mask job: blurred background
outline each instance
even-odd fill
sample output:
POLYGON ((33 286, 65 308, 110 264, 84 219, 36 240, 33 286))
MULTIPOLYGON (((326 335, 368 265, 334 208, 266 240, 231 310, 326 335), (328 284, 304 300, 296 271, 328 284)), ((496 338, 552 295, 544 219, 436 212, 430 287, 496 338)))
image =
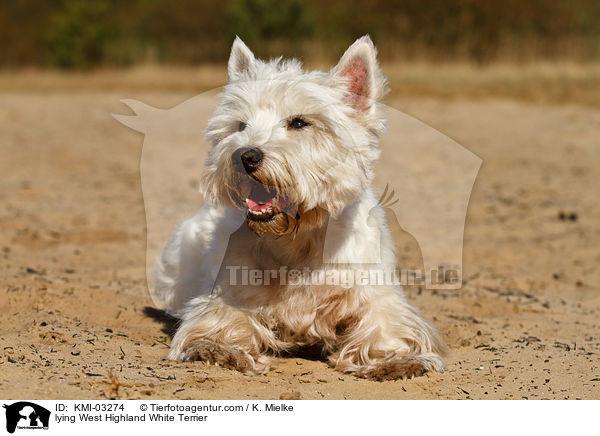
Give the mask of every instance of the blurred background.
POLYGON ((233 36, 240 35, 261 56, 310 54, 328 58, 348 45, 350 41, 368 32, 376 42, 383 60, 414 59, 442 62, 460 60, 483 64, 496 61, 529 62, 543 60, 571 60, 587 62, 600 58, 600 3, 596 0, 489 0, 412 0, 394 1, 372 0, 347 1, 295 0, 182 0, 174 2, 155 0, 29 0, 21 2, 5 2, 0 10, 0 39, 3 45, 1 64, 6 67, 36 66, 69 69, 132 65, 140 63, 193 64, 225 61, 233 36))
MULTIPOLYGON (((304 58, 310 67, 327 67, 333 64, 347 46, 359 36, 369 33, 377 46, 383 63, 390 66, 386 70, 395 91, 437 96, 456 95, 497 95, 545 101, 564 101, 575 98, 585 103, 599 103, 600 74, 595 65, 600 58, 600 3, 596 0, 489 0, 414 0, 394 1, 372 0, 347 1, 293 0, 182 0, 175 2, 156 0, 29 0, 20 2, 4 2, 0 9, 0 67, 7 71, 29 69, 77 72, 102 69, 181 68, 225 64, 233 37, 237 34, 261 57, 285 55, 304 58)), ((166 83, 159 77, 138 76, 130 83, 135 86, 146 80, 159 87, 211 87, 223 83, 204 71, 204 75, 183 83, 166 83)), ((122 84, 122 77, 109 80, 113 87, 122 84)), ((13 79, 3 87, 19 86, 13 79)), ((78 87, 76 80, 64 85, 78 87)), ((45 86, 43 81, 32 86, 45 86)))

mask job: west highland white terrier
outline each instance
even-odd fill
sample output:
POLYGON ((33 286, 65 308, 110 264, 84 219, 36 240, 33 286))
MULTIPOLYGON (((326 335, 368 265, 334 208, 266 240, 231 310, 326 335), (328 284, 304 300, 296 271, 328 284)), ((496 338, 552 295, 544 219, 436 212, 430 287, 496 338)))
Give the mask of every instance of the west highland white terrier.
POLYGON ((154 273, 155 291, 166 304, 166 311, 181 319, 167 358, 175 360, 199 360, 252 374, 268 373, 274 356, 294 353, 306 347, 317 347, 333 368, 356 376, 378 380, 414 377, 429 371, 443 371, 446 346, 436 329, 407 301, 401 286, 360 281, 350 286, 335 280, 335 272, 396 269, 394 246, 383 211, 371 187, 374 166, 379 155, 378 141, 386 125, 381 101, 387 90, 387 82, 379 67, 373 42, 367 35, 357 40, 330 72, 304 71, 299 61, 276 59, 267 62, 257 59, 240 38, 235 39, 228 65, 228 82, 205 132, 211 146, 200 182, 207 201, 197 214, 179 224, 157 261, 154 273), (314 281, 324 274, 328 280, 314 281), (302 273, 291 278, 291 271, 302 273))

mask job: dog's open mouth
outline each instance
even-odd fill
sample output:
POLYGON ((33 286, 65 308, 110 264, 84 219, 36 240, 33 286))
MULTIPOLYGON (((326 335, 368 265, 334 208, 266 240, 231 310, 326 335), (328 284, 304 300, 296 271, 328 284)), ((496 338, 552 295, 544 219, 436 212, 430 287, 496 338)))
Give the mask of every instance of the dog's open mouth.
POLYGON ((273 188, 264 186, 261 184, 254 184, 250 193, 246 199, 246 203, 248 208, 248 219, 256 221, 268 221, 272 219, 278 214, 283 213, 287 205, 287 199, 280 194, 273 188))

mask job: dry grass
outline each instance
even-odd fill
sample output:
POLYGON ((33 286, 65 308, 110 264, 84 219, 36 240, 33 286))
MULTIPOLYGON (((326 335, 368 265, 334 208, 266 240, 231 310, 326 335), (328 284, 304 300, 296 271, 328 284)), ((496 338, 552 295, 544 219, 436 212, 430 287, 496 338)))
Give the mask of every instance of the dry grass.
MULTIPOLYGON (((396 63, 382 65, 390 81, 393 96, 427 97, 443 99, 466 98, 470 99, 503 98, 528 101, 538 103, 571 103, 592 106, 600 106, 600 64, 551 63, 522 65, 506 64, 496 64, 480 67, 465 63, 451 63, 437 64, 412 62, 404 64, 396 63)), ((125 70, 98 70, 90 72, 65 72, 33 70, 0 71, 0 92, 96 92, 119 91, 196 92, 200 92, 223 85, 225 81, 225 67, 221 65, 206 65, 198 67, 173 67, 147 65, 125 70)), ((322 65, 309 65, 309 67, 325 67, 322 65)))

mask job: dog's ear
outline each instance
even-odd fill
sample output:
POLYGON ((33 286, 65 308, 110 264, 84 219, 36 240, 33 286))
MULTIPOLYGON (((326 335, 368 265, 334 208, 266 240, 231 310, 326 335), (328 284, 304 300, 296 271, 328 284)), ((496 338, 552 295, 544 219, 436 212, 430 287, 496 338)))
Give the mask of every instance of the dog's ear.
POLYGON ((255 61, 254 54, 237 35, 232 46, 230 57, 228 63, 228 81, 230 82, 237 79, 245 72, 246 72, 255 61))
POLYGON ((367 34, 353 43, 346 51, 337 65, 332 69, 331 73, 335 76, 342 78, 343 85, 347 88, 350 93, 350 103, 357 111, 367 113, 371 112, 375 103, 382 98, 387 89, 387 82, 380 69, 377 60, 377 51, 372 41, 367 34))

